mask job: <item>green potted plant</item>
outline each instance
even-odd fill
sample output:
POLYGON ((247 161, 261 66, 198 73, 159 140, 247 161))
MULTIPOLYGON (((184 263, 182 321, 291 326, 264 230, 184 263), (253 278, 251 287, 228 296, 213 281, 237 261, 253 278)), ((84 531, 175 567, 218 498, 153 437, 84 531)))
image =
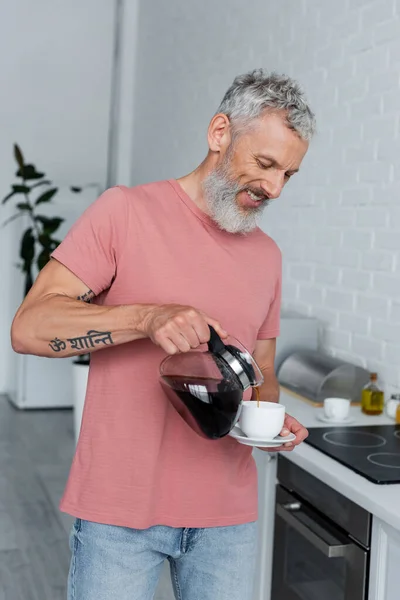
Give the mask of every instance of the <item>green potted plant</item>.
MULTIPOLYGON (((65 219, 59 216, 48 216, 47 206, 54 200, 59 190, 43 171, 37 169, 35 165, 26 161, 19 146, 14 144, 13 152, 17 167, 15 174, 16 180, 11 184, 11 188, 2 201, 3 205, 10 202, 15 202, 15 212, 2 224, 5 226, 17 219, 21 219, 24 225, 19 244, 19 261, 16 266, 22 271, 24 279, 24 295, 29 292, 37 275, 50 259, 51 252, 60 244, 59 229, 65 219)), ((89 184, 82 187, 69 186, 69 190, 74 194, 81 193, 85 188, 96 187, 96 197, 99 193, 98 184, 89 184)), ((75 357, 74 362, 88 370, 89 354, 75 357)), ((46 387, 47 381, 51 379, 49 369, 45 369, 46 378, 41 378, 42 388, 46 387)), ((37 357, 28 357, 20 356, 21 360, 43 361, 50 360, 37 357)), ((46 394, 38 387, 36 394, 37 398, 46 394)), ((52 370, 61 369, 60 363, 56 361, 52 370)), ((41 407, 40 400, 36 399, 32 407, 41 407)), ((23 408, 24 400, 12 402, 23 408)), ((36 372, 36 379, 40 379, 39 368, 36 372)), ((49 398, 46 405, 53 406, 49 398)), ((29 385, 20 386, 29 389, 29 385)), ((26 368, 19 371, 25 372, 26 368)), ((49 387, 48 396, 51 393, 49 387)))
MULTIPOLYGON (((25 283, 25 295, 29 292, 35 278, 35 270, 39 271, 47 264, 53 251, 61 242, 56 236, 57 231, 65 219, 57 216, 51 217, 41 214, 40 210, 43 204, 51 202, 58 190, 43 172, 38 171, 33 164, 25 162, 21 149, 15 143, 14 148, 14 155, 18 168, 15 174, 17 181, 11 185, 11 191, 2 199, 2 204, 8 203, 11 199, 16 200, 16 213, 4 222, 3 226, 16 219, 23 217, 27 218, 27 226, 21 237, 20 248, 20 258, 22 262, 17 265, 24 272, 25 283)), ((70 190, 75 193, 82 192, 82 187, 71 186, 70 190)))

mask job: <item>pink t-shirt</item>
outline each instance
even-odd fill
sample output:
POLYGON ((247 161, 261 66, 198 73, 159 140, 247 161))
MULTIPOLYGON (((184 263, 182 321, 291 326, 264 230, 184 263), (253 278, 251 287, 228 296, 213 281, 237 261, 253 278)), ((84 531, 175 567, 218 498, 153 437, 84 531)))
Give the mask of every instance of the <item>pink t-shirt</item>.
MULTIPOLYGON (((244 523, 257 519, 257 475, 251 448, 240 444, 228 436, 216 441, 203 439, 192 430, 170 404, 159 382, 159 366, 166 353, 147 338, 116 346, 110 346, 92 354, 88 385, 79 440, 60 507, 62 511, 86 520, 141 529, 156 525, 179 527, 209 527, 244 523)), ((225 329, 252 352, 257 339, 275 338, 279 333, 281 274, 281 255, 276 243, 258 228, 248 235, 230 234, 221 230, 185 193, 177 181, 171 180, 130 188, 118 187, 107 190, 78 220, 53 255, 87 285, 96 295, 93 303, 108 305, 147 303, 177 303, 196 307, 219 321, 225 329)))

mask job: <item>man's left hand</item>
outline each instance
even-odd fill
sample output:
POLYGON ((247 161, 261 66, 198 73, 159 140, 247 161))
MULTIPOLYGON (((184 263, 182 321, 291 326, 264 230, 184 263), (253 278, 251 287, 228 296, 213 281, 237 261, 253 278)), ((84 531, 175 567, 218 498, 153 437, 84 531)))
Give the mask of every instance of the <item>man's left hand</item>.
POLYGON ((287 414, 285 417, 284 425, 280 434, 282 436, 286 436, 292 433, 296 435, 296 439, 291 442, 286 443, 278 447, 264 448, 258 448, 261 450, 271 452, 291 451, 298 445, 306 439, 308 435, 307 429, 303 426, 293 417, 287 414))

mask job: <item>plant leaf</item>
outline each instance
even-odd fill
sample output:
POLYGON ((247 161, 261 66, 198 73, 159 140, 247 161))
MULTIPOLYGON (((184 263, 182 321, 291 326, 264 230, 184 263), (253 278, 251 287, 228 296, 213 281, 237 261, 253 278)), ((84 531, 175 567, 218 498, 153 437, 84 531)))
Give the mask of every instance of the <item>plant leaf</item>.
POLYGON ((32 180, 41 179, 46 174, 36 171, 36 167, 32 164, 27 164, 22 167, 20 167, 16 173, 16 176, 19 177, 23 178, 25 180, 32 180))
POLYGON ((2 200, 2 204, 5 204, 10 198, 16 194, 20 194, 21 193, 26 194, 30 192, 30 188, 26 186, 22 185, 12 185, 12 191, 2 200))
POLYGON ((32 263, 30 263, 27 267, 25 271, 26 274, 25 279, 25 297, 33 286, 32 263))
POLYGON ((2 223, 1 227, 4 227, 9 223, 22 216, 23 214, 24 213, 20 212, 13 215, 7 219, 2 223))
POLYGON ((21 238, 20 255, 21 259, 24 261, 23 270, 27 273, 29 269, 34 257, 34 244, 35 240, 32 232, 32 228, 28 228, 24 233, 22 239, 21 238))
POLYGON ((41 234, 38 238, 39 243, 42 245, 43 249, 50 253, 54 251, 61 242, 62 241, 52 238, 51 237, 51 236, 47 234, 41 234))
POLYGON ((35 220, 41 223, 43 227, 42 235, 49 235, 55 232, 64 220, 63 218, 49 218, 43 215, 36 215, 35 220))
POLYGON ((30 204, 28 203, 18 203, 16 206, 18 209, 23 211, 26 210, 28 211, 32 211, 32 208, 30 204))
POLYGON ((15 142, 14 147, 14 156, 16 161, 21 169, 23 169, 24 165, 24 160, 23 155, 18 145, 15 142))
POLYGON ((30 188, 28 186, 22 185, 18 185, 18 184, 12 186, 14 193, 21 193, 26 194, 30 192, 30 188))
POLYGON ((2 203, 3 204, 5 204, 11 197, 15 195, 15 192, 13 191, 11 191, 7 196, 3 198, 2 203))
POLYGON ((50 219, 49 217, 42 215, 37 215, 34 217, 36 221, 40 223, 44 226, 47 224, 50 219))
POLYGON ((82 191, 82 187, 72 186, 71 185, 70 190, 75 193, 80 193, 82 191))
POLYGON ((59 188, 54 188, 52 189, 47 191, 38 198, 35 202, 35 206, 36 206, 42 203, 49 202, 52 198, 57 192, 59 188))
POLYGON ((54 233, 64 221, 66 219, 60 218, 52 218, 46 226, 46 232, 50 234, 54 233))
POLYGON ((39 271, 49 262, 50 258, 50 253, 49 249, 45 248, 40 252, 40 253, 37 259, 37 264, 39 271))
POLYGON ((50 249, 51 245, 51 237, 47 234, 43 234, 43 233, 38 236, 38 240, 44 249, 50 249))

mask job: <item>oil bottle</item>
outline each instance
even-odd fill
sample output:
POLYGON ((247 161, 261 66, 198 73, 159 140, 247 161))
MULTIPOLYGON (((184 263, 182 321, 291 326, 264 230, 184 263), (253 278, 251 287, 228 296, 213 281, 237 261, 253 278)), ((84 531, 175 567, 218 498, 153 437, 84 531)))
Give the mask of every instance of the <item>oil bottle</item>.
POLYGON ((382 413, 384 408, 384 393, 379 387, 377 381, 378 378, 377 373, 370 373, 370 382, 363 388, 362 393, 361 405, 362 410, 365 414, 372 415, 378 415, 382 413))

